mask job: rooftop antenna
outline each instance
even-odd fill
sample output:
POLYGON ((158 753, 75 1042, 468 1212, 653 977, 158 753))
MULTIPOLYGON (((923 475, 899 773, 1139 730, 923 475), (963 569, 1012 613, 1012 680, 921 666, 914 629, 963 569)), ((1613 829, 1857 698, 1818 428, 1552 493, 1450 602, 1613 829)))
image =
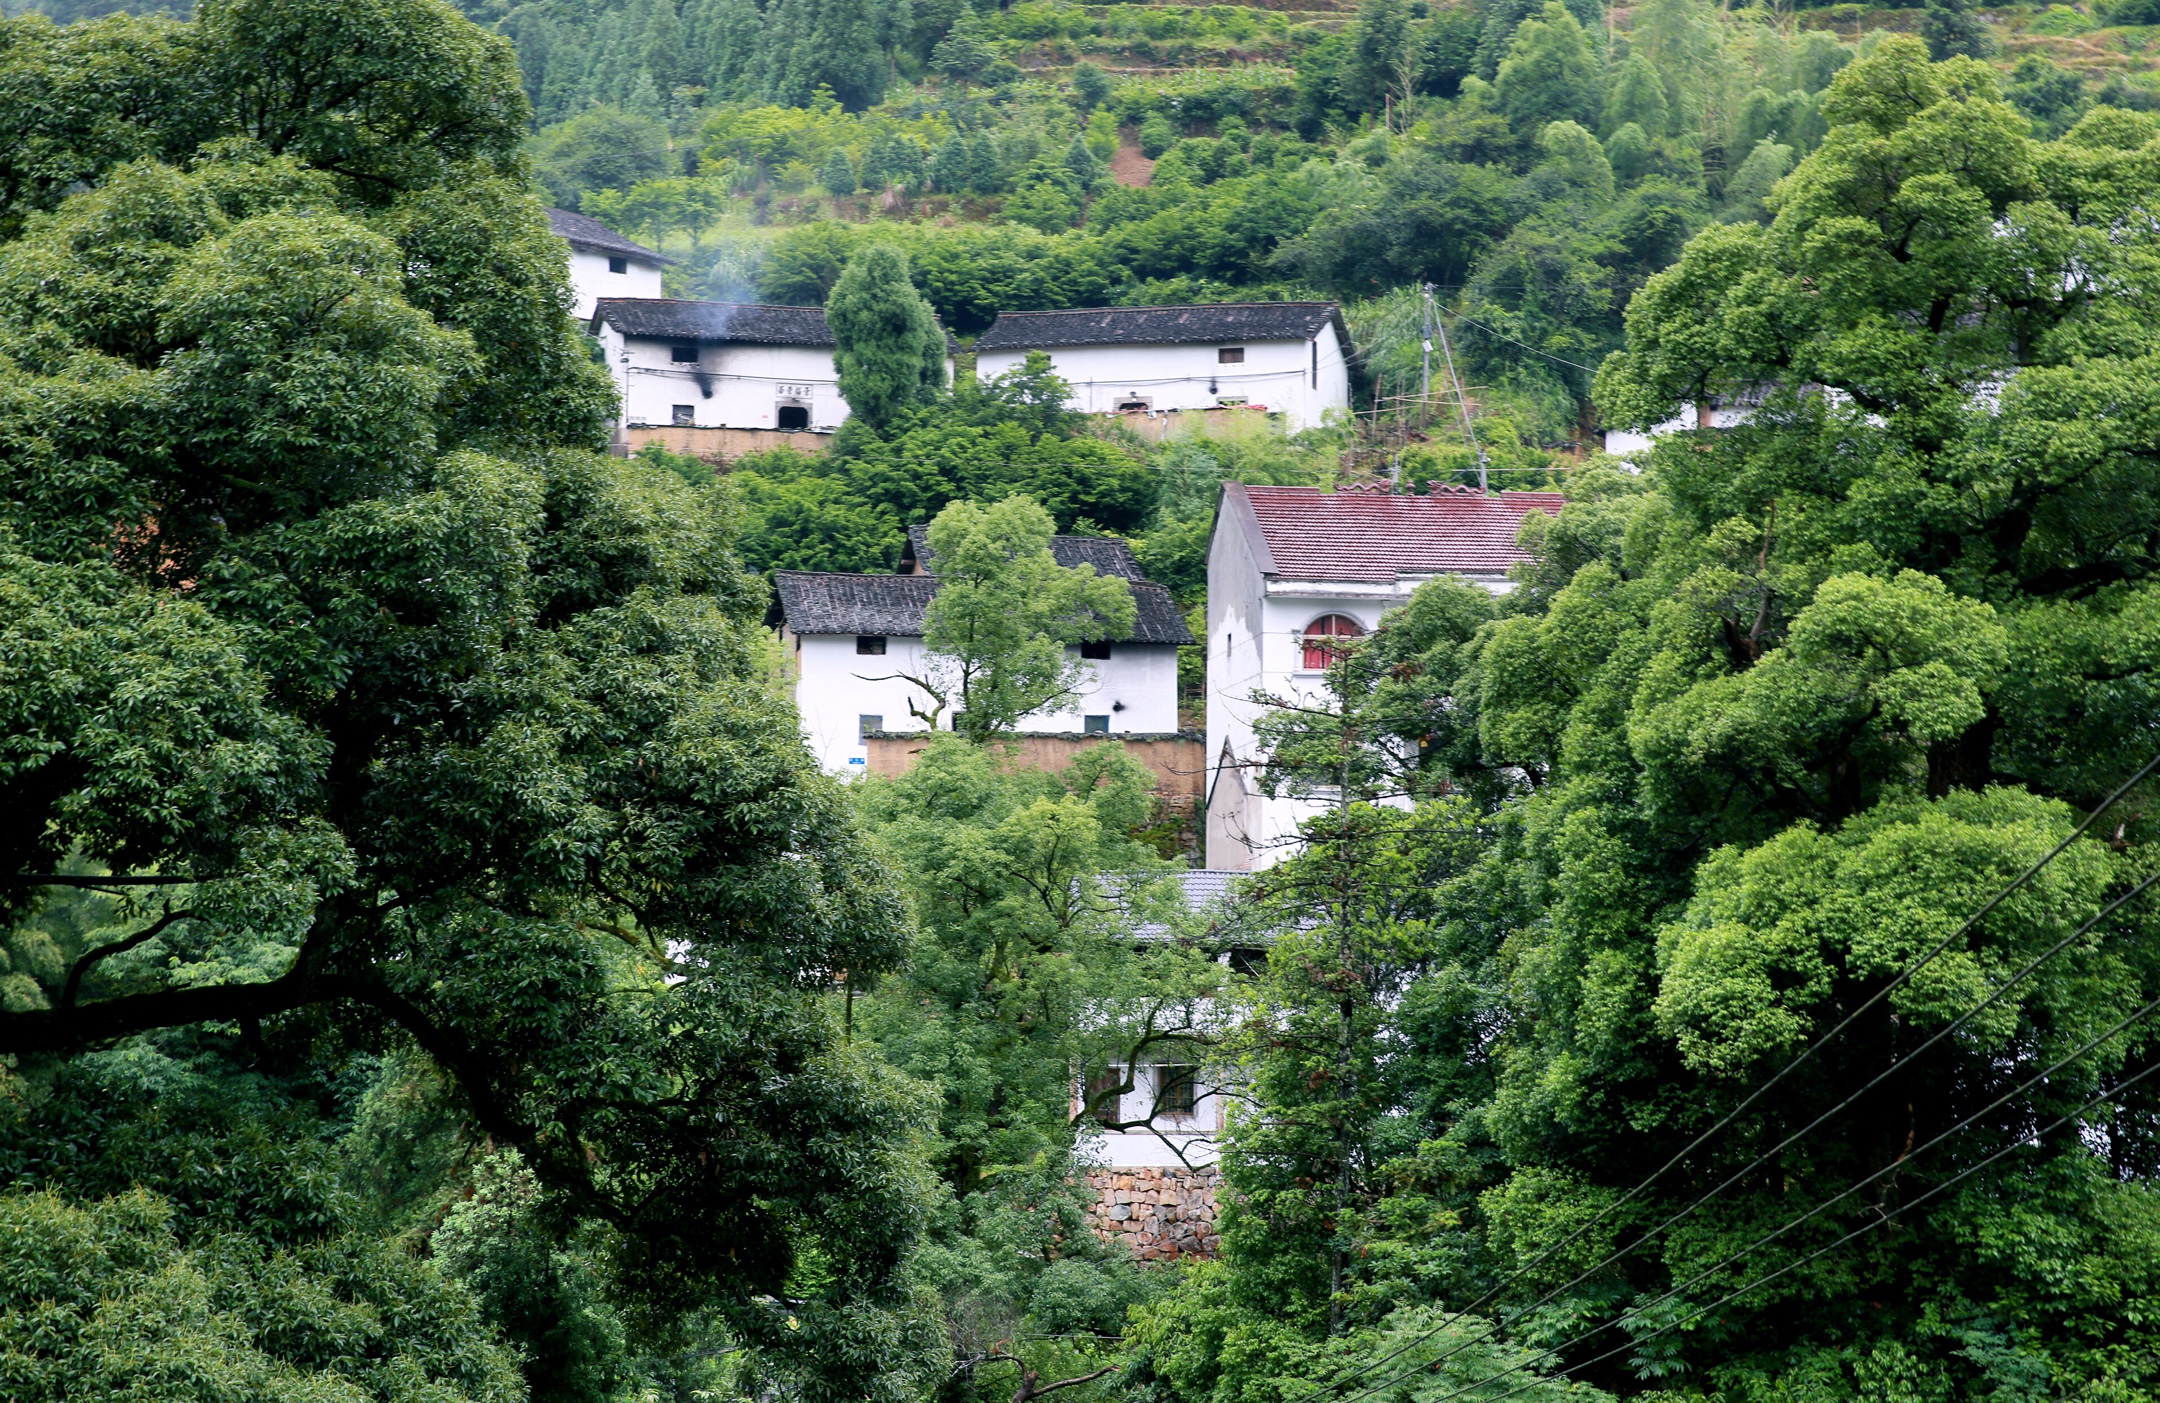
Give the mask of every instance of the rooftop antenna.
MULTIPOLYGON (((1445 366, 1453 388, 1466 445, 1477 463, 1480 493, 1489 493, 1488 470, 1489 457, 1476 441, 1464 393, 1452 361, 1452 356, 1445 330, 1444 318, 1434 317, 1434 323, 1439 335, 1445 366)), ((1431 307, 1433 287, 1429 282, 1425 287, 1425 298, 1428 311, 1431 307)), ((1426 344, 1427 360, 1429 365, 1430 340, 1426 344)))

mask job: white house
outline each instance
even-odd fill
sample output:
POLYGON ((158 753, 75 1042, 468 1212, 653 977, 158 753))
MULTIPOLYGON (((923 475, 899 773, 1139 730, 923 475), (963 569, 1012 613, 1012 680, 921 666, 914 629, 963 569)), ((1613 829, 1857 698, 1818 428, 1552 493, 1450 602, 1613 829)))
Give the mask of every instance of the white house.
MULTIPOLYGON (((827 770, 861 772, 868 762, 865 733, 922 729, 911 706, 929 714, 934 704, 905 674, 922 676, 924 615, 937 585, 924 527, 911 527, 900 573, 887 575, 778 571, 768 624, 776 625, 795 670, 797 704, 812 751, 827 770)), ((1028 716, 1023 729, 1041 734, 1165 734, 1177 731, 1177 647, 1195 642, 1164 587, 1144 579, 1127 543, 1110 538, 1054 537, 1053 554, 1062 565, 1086 564, 1129 581, 1138 610, 1133 633, 1125 639, 1078 645, 1073 653, 1092 664, 1092 680, 1070 707, 1028 716)))
POLYGON ((1241 406, 1282 414, 1292 430, 1318 425, 1327 411, 1348 408, 1348 337, 1338 304, 1323 301, 1003 312, 975 342, 978 378, 987 380, 1021 365, 1030 351, 1043 351, 1072 390, 1069 407, 1085 413, 1150 412, 1241 406))
POLYGON ((1509 591, 1508 569, 1526 556, 1516 543, 1524 517, 1535 510, 1557 515, 1564 498, 1553 492, 1480 493, 1474 488, 1436 485, 1430 495, 1396 494, 1384 488, 1327 492, 1311 487, 1249 485, 1225 482, 1209 552, 1207 744, 1208 764, 1206 858, 1209 868, 1247 870, 1269 866, 1294 847, 1298 822, 1316 810, 1313 801, 1263 796, 1252 773, 1259 760, 1253 726, 1262 708, 1247 699, 1255 690, 1324 706, 1331 639, 1369 634, 1386 611, 1403 603, 1420 583, 1440 575, 1455 574, 1499 594, 1509 591))
POLYGON ((551 207, 546 211, 552 231, 569 244, 569 273, 576 301, 571 314, 581 322, 590 321, 597 299, 604 297, 658 298, 663 295, 662 270, 674 260, 623 237, 591 217, 551 207))
POLYGON ((619 389, 624 428, 663 426, 829 432, 847 417, 848 407, 838 391, 831 336, 822 309, 670 299, 603 297, 596 303, 590 323, 619 389))

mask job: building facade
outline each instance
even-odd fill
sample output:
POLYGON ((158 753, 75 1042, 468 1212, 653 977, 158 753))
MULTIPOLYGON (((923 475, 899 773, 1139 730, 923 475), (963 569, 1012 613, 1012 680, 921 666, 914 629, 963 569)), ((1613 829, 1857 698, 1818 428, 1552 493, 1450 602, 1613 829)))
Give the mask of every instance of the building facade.
MULTIPOLYGON (((868 733, 922 730, 934 704, 925 690, 906 679, 925 675, 924 616, 937 584, 923 527, 914 527, 899 572, 891 575, 778 571, 768 623, 776 627, 794 670, 796 697, 807 739, 821 766, 839 773, 863 773, 869 765, 868 733)), ((1072 704, 1026 717, 1022 729, 1038 733, 1163 734, 1177 731, 1177 648, 1194 640, 1164 587, 1144 579, 1127 543, 1110 538, 1058 536, 1052 552, 1063 566, 1085 564, 1128 581, 1137 607, 1136 624, 1129 638, 1077 646, 1071 655, 1090 664, 1091 680, 1072 704)))
POLYGON ((1298 823, 1318 810, 1317 800, 1266 797, 1254 778, 1261 760, 1253 726, 1264 708, 1248 699, 1255 691, 1321 707, 1331 702, 1324 682, 1332 640, 1368 634, 1421 583, 1440 575, 1457 575, 1497 594, 1509 591, 1508 569, 1526 556, 1516 543, 1523 520, 1532 511, 1558 514, 1564 498, 1549 492, 1478 493, 1474 488, 1437 487, 1430 495, 1225 483, 1209 551, 1206 862, 1211 869, 1263 869, 1295 849, 1298 823))
POLYGON ((622 427, 730 428, 829 433, 847 418, 847 405, 839 393, 833 357, 834 343, 821 309, 668 299, 599 298, 589 326, 598 339, 620 395, 622 427))
POLYGON ((655 299, 663 296, 663 268, 673 262, 663 255, 623 237, 591 217, 550 207, 546 212, 552 231, 569 245, 568 264, 574 299, 571 315, 581 322, 589 322, 600 297, 655 299))
POLYGON ((1161 413, 1239 407, 1280 414, 1292 431, 1321 424, 1328 411, 1348 409, 1348 336, 1337 304, 1316 301, 1003 313, 975 342, 978 378, 988 380, 1020 366, 1030 351, 1044 351, 1072 391, 1067 405, 1083 413, 1161 413))

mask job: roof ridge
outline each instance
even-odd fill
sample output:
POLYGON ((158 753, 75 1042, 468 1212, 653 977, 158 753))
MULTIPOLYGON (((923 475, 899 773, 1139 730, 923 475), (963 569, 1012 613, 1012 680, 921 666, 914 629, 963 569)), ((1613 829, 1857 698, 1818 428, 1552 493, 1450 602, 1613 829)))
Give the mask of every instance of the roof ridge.
POLYGON ((1112 312, 1140 312, 1229 307, 1339 307, 1340 303, 1328 300, 1298 299, 1298 300, 1180 304, 1157 304, 1087 308, 1001 310, 998 316, 1066 316, 1093 315, 1112 312))
POLYGON ((623 297, 601 297, 597 301, 621 303, 629 302, 658 303, 693 306, 721 306, 760 310, 814 312, 823 317, 825 311, 822 307, 776 304, 730 302, 710 299, 623 297))

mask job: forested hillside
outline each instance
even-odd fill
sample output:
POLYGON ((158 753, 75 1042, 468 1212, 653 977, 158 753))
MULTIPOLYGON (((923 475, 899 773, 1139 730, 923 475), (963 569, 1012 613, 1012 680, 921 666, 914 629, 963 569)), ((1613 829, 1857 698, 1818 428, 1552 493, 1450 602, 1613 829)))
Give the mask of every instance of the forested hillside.
POLYGON ((58 1, 0 27, 0 1397, 409 1403, 1368 1403, 1917 1403, 2160 1400, 2160 579, 2160 119, 2145 61, 2153 7, 1887 10, 1368 1, 1355 11, 733 0, 211 0, 162 8, 58 1), (944 377, 944 327, 972 335, 1000 308, 1290 294, 1347 298, 1364 407, 1410 382, 1426 284, 1462 354, 1483 473, 1567 497, 1527 519, 1506 593, 1433 577, 1365 636, 1329 635, 1305 697, 1268 701, 1254 783, 1317 801, 1296 850, 1206 911, 1185 901, 1190 831, 1118 743, 1046 769, 1014 764, 1012 736, 1135 617, 1121 582, 1058 562, 1053 535, 1115 530, 1190 612, 1225 480, 1417 493, 1478 482, 1472 443, 1394 409, 1290 436, 1261 422, 1154 443, 1072 413, 1045 357, 988 382, 944 377), (611 382, 575 323, 548 200, 666 245, 679 291, 823 305, 851 418, 823 454, 610 457, 611 382), (813 763, 767 612, 772 568, 886 570, 919 524, 941 574, 921 626, 948 722, 906 774, 842 782, 813 763), (1140 1262, 1087 1175, 1205 1070, 1225 1110, 1214 1256, 1140 1262), (1702 402, 1748 409, 1617 462, 1591 451, 1596 428, 1648 429, 1702 402))

